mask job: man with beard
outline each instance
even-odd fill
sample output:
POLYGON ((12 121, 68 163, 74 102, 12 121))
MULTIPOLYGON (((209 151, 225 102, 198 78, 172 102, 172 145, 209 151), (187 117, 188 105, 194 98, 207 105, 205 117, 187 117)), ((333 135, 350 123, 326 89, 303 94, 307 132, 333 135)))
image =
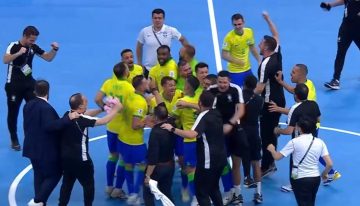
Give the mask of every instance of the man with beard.
POLYGON ((127 81, 131 84, 132 84, 132 80, 135 76, 139 75, 143 75, 144 71, 142 67, 143 66, 137 65, 139 64, 134 64, 134 62, 133 53, 131 49, 125 49, 121 51, 121 61, 125 63, 128 66, 129 70, 129 74, 127 78, 127 81))

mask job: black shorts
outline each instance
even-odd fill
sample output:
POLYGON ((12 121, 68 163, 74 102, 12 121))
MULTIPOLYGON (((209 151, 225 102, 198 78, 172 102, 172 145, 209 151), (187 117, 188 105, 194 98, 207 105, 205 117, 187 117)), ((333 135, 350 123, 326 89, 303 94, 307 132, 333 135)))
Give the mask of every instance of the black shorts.
POLYGON ((226 141, 227 145, 226 145, 228 152, 228 154, 234 155, 239 157, 243 157, 245 153, 249 152, 249 143, 246 136, 245 132, 243 128, 239 126, 236 126, 231 132, 230 134, 226 136, 226 141))
POLYGON ((256 161, 261 160, 261 139, 259 135, 259 127, 257 126, 246 126, 245 128, 244 126, 245 133, 249 144, 250 160, 252 161, 256 161))

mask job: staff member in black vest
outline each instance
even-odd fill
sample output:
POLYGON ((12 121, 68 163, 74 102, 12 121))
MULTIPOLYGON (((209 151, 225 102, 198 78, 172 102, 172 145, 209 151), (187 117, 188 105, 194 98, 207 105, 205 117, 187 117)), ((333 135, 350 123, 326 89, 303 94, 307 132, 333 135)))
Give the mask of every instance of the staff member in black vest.
POLYGON ((311 134, 316 128, 316 122, 306 116, 300 118, 296 125, 297 128, 300 132, 300 136, 290 140, 280 152, 277 152, 274 145, 270 144, 267 148, 275 160, 279 160, 290 155, 291 154, 293 158, 293 164, 291 172, 291 183, 298 205, 303 206, 311 206, 315 205, 316 194, 320 184, 320 175, 318 163, 320 156, 324 158, 326 165, 325 170, 320 174, 324 182, 328 179, 328 174, 332 167, 332 162, 325 143, 320 139, 315 137, 311 134))
POLYGON ((22 39, 18 41, 10 43, 3 58, 4 64, 8 64, 8 70, 5 88, 7 99, 8 111, 7 122, 11 140, 11 148, 17 151, 21 150, 17 134, 17 120, 20 106, 24 98, 26 102, 35 97, 34 92, 35 81, 32 75, 32 62, 35 54, 49 62, 53 60, 59 48, 58 43, 54 42, 51 45, 52 49, 48 52, 46 52, 35 43, 40 32, 33 26, 27 26, 24 30, 22 39))
POLYGON ((215 206, 223 206, 221 194, 219 188, 219 182, 223 169, 227 162, 226 158, 225 143, 223 132, 223 124, 221 115, 218 110, 212 108, 214 97, 210 92, 204 91, 201 95, 199 101, 200 113, 195 122, 191 130, 184 130, 178 129, 169 124, 163 124, 161 127, 178 135, 184 137, 190 137, 197 138, 196 146, 197 154, 197 162, 194 180, 195 184, 196 197, 200 206, 211 206, 210 198, 215 206))

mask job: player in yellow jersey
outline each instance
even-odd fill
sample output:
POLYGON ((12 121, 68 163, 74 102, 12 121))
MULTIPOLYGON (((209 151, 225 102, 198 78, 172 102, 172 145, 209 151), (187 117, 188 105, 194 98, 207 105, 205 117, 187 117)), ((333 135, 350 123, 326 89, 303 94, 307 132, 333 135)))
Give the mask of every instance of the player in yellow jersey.
POLYGON ((189 63, 184 60, 180 60, 178 63, 178 77, 176 81, 176 89, 183 91, 184 89, 185 82, 187 77, 191 75, 192 75, 192 70, 189 64, 189 63))
POLYGON ((142 75, 138 75, 133 78, 133 85, 136 92, 129 96, 124 105, 124 120, 123 124, 120 128, 119 136, 121 143, 122 156, 125 163, 125 177, 127 184, 129 195, 127 202, 130 205, 137 204, 140 200, 139 192, 144 180, 145 160, 147 151, 143 136, 147 118, 148 108, 147 102, 144 96, 146 91, 148 90, 148 80, 142 75), (136 181, 134 181, 134 166, 138 166, 136 173, 136 181))
POLYGON ((195 57, 195 48, 191 45, 187 44, 189 45, 185 45, 181 48, 179 53, 180 59, 179 61, 183 60, 187 62, 190 66, 192 71, 192 73, 195 77, 195 67, 198 63, 198 62, 195 57))
POLYGON ((236 84, 241 87, 243 86, 243 82, 246 76, 252 75, 250 60, 249 55, 250 50, 252 54, 260 64, 261 60, 255 45, 254 35, 252 29, 244 27, 245 23, 244 19, 242 15, 236 12, 231 18, 234 29, 229 32, 225 37, 223 42, 222 51, 222 58, 228 62, 227 68, 230 73, 232 82, 236 84))
MULTIPOLYGON (((118 138, 119 128, 123 123, 122 113, 118 113, 112 121, 107 124, 107 132, 108 148, 110 153, 108 159, 106 167, 107 181, 106 191, 111 197, 118 198, 125 198, 125 194, 122 189, 121 190, 124 180, 124 164, 122 159, 120 153, 118 146, 119 142, 118 138), (114 178, 114 174, 118 162, 116 183, 115 190, 113 186, 114 178)), ((104 108, 105 103, 104 102, 104 97, 114 97, 119 99, 122 104, 126 101, 127 97, 135 91, 132 85, 126 81, 129 72, 128 68, 126 64, 121 62, 114 66, 113 71, 115 78, 113 77, 105 81, 98 92, 95 98, 95 102, 99 107, 104 108)))
POLYGON ((204 89, 205 85, 205 79, 206 77, 209 73, 209 69, 207 64, 203 62, 199 62, 195 67, 196 76, 200 83, 199 87, 195 92, 197 97, 199 98, 204 89))
MULTIPOLYGON (((188 180, 188 185, 190 193, 193 197, 193 201, 191 205, 195 204, 196 205, 197 203, 195 195, 194 176, 195 171, 196 167, 196 138, 184 138, 184 162, 186 169, 188 180)), ((195 109, 188 107, 180 107, 177 103, 177 107, 172 112, 173 115, 179 119, 181 123, 182 129, 186 130, 190 130, 194 124, 197 117, 198 111, 195 109)), ((193 76, 190 76, 186 79, 184 92, 185 96, 177 101, 185 102, 191 104, 198 104, 199 97, 196 98, 195 91, 199 86, 200 84, 197 78, 193 76)))
POLYGON ((127 78, 128 82, 131 84, 134 77, 138 75, 143 75, 144 73, 143 67, 137 64, 134 64, 134 62, 133 53, 131 49, 125 49, 121 51, 121 61, 128 65, 129 71, 129 75, 127 78))
POLYGON ((161 81, 161 79, 165 76, 169 76, 175 79, 176 80, 178 76, 177 64, 176 63, 172 58, 170 52, 170 48, 166 45, 162 45, 157 49, 157 53, 158 63, 153 67, 151 69, 149 73, 149 77, 151 81, 151 89, 155 88, 156 87, 160 93, 162 92, 161 81))

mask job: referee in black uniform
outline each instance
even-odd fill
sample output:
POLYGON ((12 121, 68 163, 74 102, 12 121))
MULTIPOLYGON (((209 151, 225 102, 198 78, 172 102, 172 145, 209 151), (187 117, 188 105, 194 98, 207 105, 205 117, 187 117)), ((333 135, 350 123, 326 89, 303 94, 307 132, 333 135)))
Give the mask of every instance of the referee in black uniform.
POLYGON ((6 80, 5 89, 7 97, 8 112, 7 121, 11 139, 11 148, 17 151, 21 150, 17 134, 17 120, 20 106, 24 98, 26 102, 35 97, 34 92, 35 81, 32 75, 32 62, 35 54, 49 62, 53 60, 59 48, 58 43, 54 42, 51 45, 52 49, 48 52, 46 52, 37 45, 35 43, 40 32, 33 26, 27 26, 24 30, 22 39, 18 41, 10 43, 3 58, 3 62, 8 65, 7 79, 6 80))
POLYGON ((192 130, 181 130, 174 127, 170 124, 163 124, 162 128, 166 129, 173 132, 178 135, 184 137, 192 137, 197 138, 196 146, 197 154, 197 162, 195 175, 195 179, 196 197, 200 206, 211 206, 210 198, 215 206, 223 206, 221 194, 219 188, 219 182, 222 171, 227 162, 226 158, 225 141, 223 134, 223 124, 221 114, 216 110, 212 108, 214 97, 210 92, 205 91, 200 95, 199 106, 201 112, 194 123, 192 130))
POLYGON ((328 11, 332 8, 340 5, 344 5, 345 7, 344 13, 343 20, 340 26, 338 34, 337 47, 337 52, 334 67, 333 79, 331 81, 324 84, 325 87, 336 90, 340 88, 340 77, 344 64, 346 54, 348 49, 353 41, 354 41, 358 48, 360 49, 360 0, 335 0, 332 2, 322 2, 320 5, 321 8, 328 11))

